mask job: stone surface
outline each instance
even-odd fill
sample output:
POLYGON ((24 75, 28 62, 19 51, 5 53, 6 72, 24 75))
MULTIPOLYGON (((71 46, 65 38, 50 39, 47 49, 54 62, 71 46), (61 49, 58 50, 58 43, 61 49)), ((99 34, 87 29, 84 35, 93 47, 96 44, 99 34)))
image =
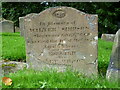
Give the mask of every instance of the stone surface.
POLYGON ((25 36, 26 34, 25 33, 24 22, 24 18, 28 18, 31 17, 37 13, 32 13, 30 14, 29 14, 23 17, 19 17, 19 21, 20 33, 21 36, 25 36))
POLYGON ((30 68, 34 68, 36 70, 42 70, 45 68, 54 68, 58 70, 59 71, 65 71, 67 67, 68 68, 72 68, 72 70, 76 70, 83 73, 87 75, 97 74, 97 51, 98 31, 98 19, 97 15, 86 14, 73 8, 69 7, 53 7, 55 8, 51 8, 47 9, 40 13, 24 19, 26 36, 26 42, 27 62, 30 67, 30 68))
POLYGON ((120 79, 120 28, 119 31, 116 33, 113 47, 112 52, 110 59, 110 61, 107 72, 106 77, 108 79, 114 80, 112 79, 116 80, 120 79))
POLYGON ((8 20, 2 20, 0 23, 0 25, 2 28, 1 32, 14 32, 14 23, 12 21, 8 20))
POLYGON ((28 68, 28 65, 26 63, 13 61, 8 61, 6 62, 2 60, 2 64, 1 63, 0 61, 0 65, 1 65, 3 66, 1 66, 3 71, 4 75, 11 73, 15 73, 16 71, 21 70, 25 68, 28 68))
POLYGON ((15 32, 20 32, 20 28, 16 26, 15 27, 15 32))
POLYGON ((6 19, 0 17, 0 22, 6 19))
POLYGON ((115 34, 102 34, 101 38, 102 40, 114 42, 114 40, 115 34))
POLYGON ((2 60, 0 60, 0 77, 3 77, 3 73, 2 66, 2 60))

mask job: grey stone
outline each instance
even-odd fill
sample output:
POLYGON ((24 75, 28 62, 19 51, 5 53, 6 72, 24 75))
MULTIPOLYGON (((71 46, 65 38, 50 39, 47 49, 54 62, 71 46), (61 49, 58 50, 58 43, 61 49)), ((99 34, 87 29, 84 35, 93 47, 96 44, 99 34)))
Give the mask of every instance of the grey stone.
POLYGON ((101 38, 102 40, 114 42, 114 40, 115 34, 102 34, 101 38))
POLYGON ((24 68, 28 68, 28 65, 27 64, 23 62, 9 61, 3 61, 2 59, 2 65, 1 63, 2 67, 1 65, 4 75, 6 75, 10 73, 14 73, 20 70, 23 70, 24 68))
POLYGON ((116 80, 120 79, 120 29, 119 29, 116 34, 113 47, 112 52, 110 59, 110 61, 107 71, 106 78, 110 80, 111 79, 112 80, 116 80))
POLYGON ((0 60, 0 77, 3 77, 3 73, 2 66, 2 60, 0 60))
POLYGON ((14 22, 9 20, 2 20, 0 23, 0 27, 2 27, 2 31, 1 29, 0 32, 10 32, 14 33, 14 22))
POLYGON ((20 32, 20 28, 16 26, 15 27, 15 32, 20 32))
POLYGON ((0 22, 6 19, 0 17, 0 22))
POLYGON ((50 8, 45 10, 38 14, 32 16, 28 18, 26 17, 25 16, 24 21, 26 36, 26 44, 27 62, 31 69, 32 68, 36 70, 42 70, 46 68, 54 68, 58 70, 59 71, 64 71, 68 68, 71 68, 72 70, 76 70, 87 75, 90 75, 97 74, 97 51, 98 31, 98 19, 97 15, 85 14, 85 13, 70 7, 53 7, 55 8, 50 8))
POLYGON ((19 17, 19 21, 20 33, 21 36, 24 36, 24 17, 19 17))
POLYGON ((25 33, 24 22, 24 18, 28 18, 31 17, 37 13, 32 13, 25 16, 21 17, 19 17, 19 23, 20 31, 20 35, 25 37, 26 34, 25 33))

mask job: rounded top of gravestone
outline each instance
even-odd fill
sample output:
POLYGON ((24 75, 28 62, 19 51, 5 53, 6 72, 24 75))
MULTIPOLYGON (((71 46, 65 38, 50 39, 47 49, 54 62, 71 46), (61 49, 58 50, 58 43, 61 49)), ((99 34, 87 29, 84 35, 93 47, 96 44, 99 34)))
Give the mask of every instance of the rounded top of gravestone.
MULTIPOLYGON (((42 15, 46 16, 46 14, 50 14, 50 16, 47 15, 47 17, 51 17, 51 14, 49 13, 52 13, 52 16, 57 18, 60 19, 61 19, 68 16, 66 13, 70 13, 71 14, 70 12, 74 11, 73 14, 75 14, 79 13, 80 15, 84 15, 88 14, 88 18, 86 19, 91 19, 91 21, 95 19, 94 18, 90 18, 89 15, 91 15, 97 17, 99 16, 96 14, 91 14, 85 13, 74 8, 70 7, 63 6, 59 6, 57 7, 52 7, 47 9, 43 11, 38 14, 34 13, 29 14, 24 17, 26 20, 29 16, 29 18, 35 18, 37 16, 41 16, 42 15)), ((71 18, 72 18, 72 17, 71 16, 71 18)))
POLYGON ((120 32, 120 28, 116 33, 116 38, 118 38, 119 40, 120 32))
POLYGON ((32 15, 37 15, 37 13, 32 13, 28 14, 26 16, 20 17, 19 18, 19 19, 27 17, 25 18, 28 18, 34 16, 32 15))
POLYGON ((0 22, 5 20, 5 19, 0 17, 0 22))
POLYGON ((0 21, 0 22, 4 22, 13 23, 15 22, 9 20, 3 19, 1 20, 0 21))
MULTIPOLYGON (((70 7, 62 6, 58 6, 56 7, 52 7, 47 9, 41 12, 49 11, 50 10, 54 10, 52 9, 57 10, 58 9, 59 10, 66 9, 73 10, 80 13, 84 15, 85 14, 89 14, 84 12, 83 12, 74 8, 70 7)), ((95 14, 96 16, 98 15, 96 14, 95 14)))
POLYGON ((120 32, 120 28, 119 30, 116 32, 120 32))

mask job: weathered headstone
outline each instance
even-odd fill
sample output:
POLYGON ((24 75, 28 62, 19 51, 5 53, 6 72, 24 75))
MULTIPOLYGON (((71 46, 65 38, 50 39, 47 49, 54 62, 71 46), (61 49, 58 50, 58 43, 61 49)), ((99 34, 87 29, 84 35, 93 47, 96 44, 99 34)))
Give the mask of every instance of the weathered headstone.
POLYGON ((19 23, 20 31, 20 35, 23 36, 25 35, 24 24, 24 18, 26 17, 27 18, 31 17, 37 13, 32 13, 30 14, 29 14, 23 17, 19 17, 19 23))
POLYGON ((54 7, 56 8, 51 8, 47 9, 40 13, 24 19, 25 20, 24 25, 25 23, 26 40, 27 58, 27 62, 30 67, 35 69, 37 70, 41 70, 45 68, 55 68, 59 71, 65 71, 67 67, 68 68, 71 68, 78 71, 88 75, 95 74, 97 74, 97 51, 98 31, 98 19, 97 15, 86 14, 73 8, 69 7, 54 7))
POLYGON ((20 28, 16 26, 15 27, 15 32, 20 32, 20 28))
POLYGON ((113 47, 111 56, 109 66, 107 71, 106 78, 113 80, 113 79, 116 80, 120 79, 120 28, 116 34, 113 47))
POLYGON ((114 42, 114 40, 115 34, 102 34, 101 38, 102 40, 114 42))
POLYGON ((12 21, 8 20, 1 20, 0 23, 1 28, 2 26, 2 31, 0 32, 14 32, 14 23, 12 21))

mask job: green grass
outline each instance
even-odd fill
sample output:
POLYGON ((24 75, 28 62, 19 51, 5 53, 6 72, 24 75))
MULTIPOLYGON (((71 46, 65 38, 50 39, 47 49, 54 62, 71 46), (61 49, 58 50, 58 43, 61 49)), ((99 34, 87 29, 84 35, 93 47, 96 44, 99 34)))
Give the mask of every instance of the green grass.
MULTIPOLYGON (((36 72, 32 70, 24 70, 18 71, 16 74, 12 73, 9 75, 6 76, 9 77, 13 80, 13 82, 12 86, 5 86, 3 83, 3 88, 43 88, 41 87, 46 88, 113 88, 117 87, 117 84, 114 82, 110 82, 105 79, 105 76, 107 68, 109 63, 112 47, 113 43, 111 42, 107 42, 100 39, 99 38, 98 47, 98 65, 99 77, 97 78, 88 78, 84 76, 79 74, 76 72, 72 72, 68 71, 63 73, 57 73, 56 71, 52 70, 50 71, 36 72)), ((0 34, 0 38, 2 35, 2 55, 0 52, 0 58, 1 56, 3 60, 8 60, 25 61, 26 56, 25 55, 25 41, 23 37, 20 37, 20 33, 13 33, 15 34, 9 33, 2 33, 4 34, 0 34)))
POLYGON ((99 39, 98 44, 98 67, 99 73, 102 73, 100 74, 105 75, 106 74, 106 70, 108 66, 109 63, 112 50, 113 42, 110 42, 99 39))
POLYGON ((38 72, 31 70, 26 70, 22 71, 23 70, 19 71, 15 74, 12 73, 6 77, 10 77, 13 81, 13 84, 10 86, 5 86, 3 83, 3 88, 117 88, 118 86, 117 82, 110 82, 108 81, 104 78, 98 77, 97 79, 96 77, 92 78, 85 77, 84 75, 81 75, 76 72, 72 72, 69 70, 63 73, 61 72, 57 72, 54 70, 47 70, 40 72, 36 71, 38 72))
POLYGON ((0 57, 2 57, 2 59, 7 60, 15 60, 16 61, 25 60, 26 57, 25 52, 25 41, 23 37, 20 37, 20 33, 2 33, 4 34, 0 34, 2 37, 2 53, 0 53, 0 57))

